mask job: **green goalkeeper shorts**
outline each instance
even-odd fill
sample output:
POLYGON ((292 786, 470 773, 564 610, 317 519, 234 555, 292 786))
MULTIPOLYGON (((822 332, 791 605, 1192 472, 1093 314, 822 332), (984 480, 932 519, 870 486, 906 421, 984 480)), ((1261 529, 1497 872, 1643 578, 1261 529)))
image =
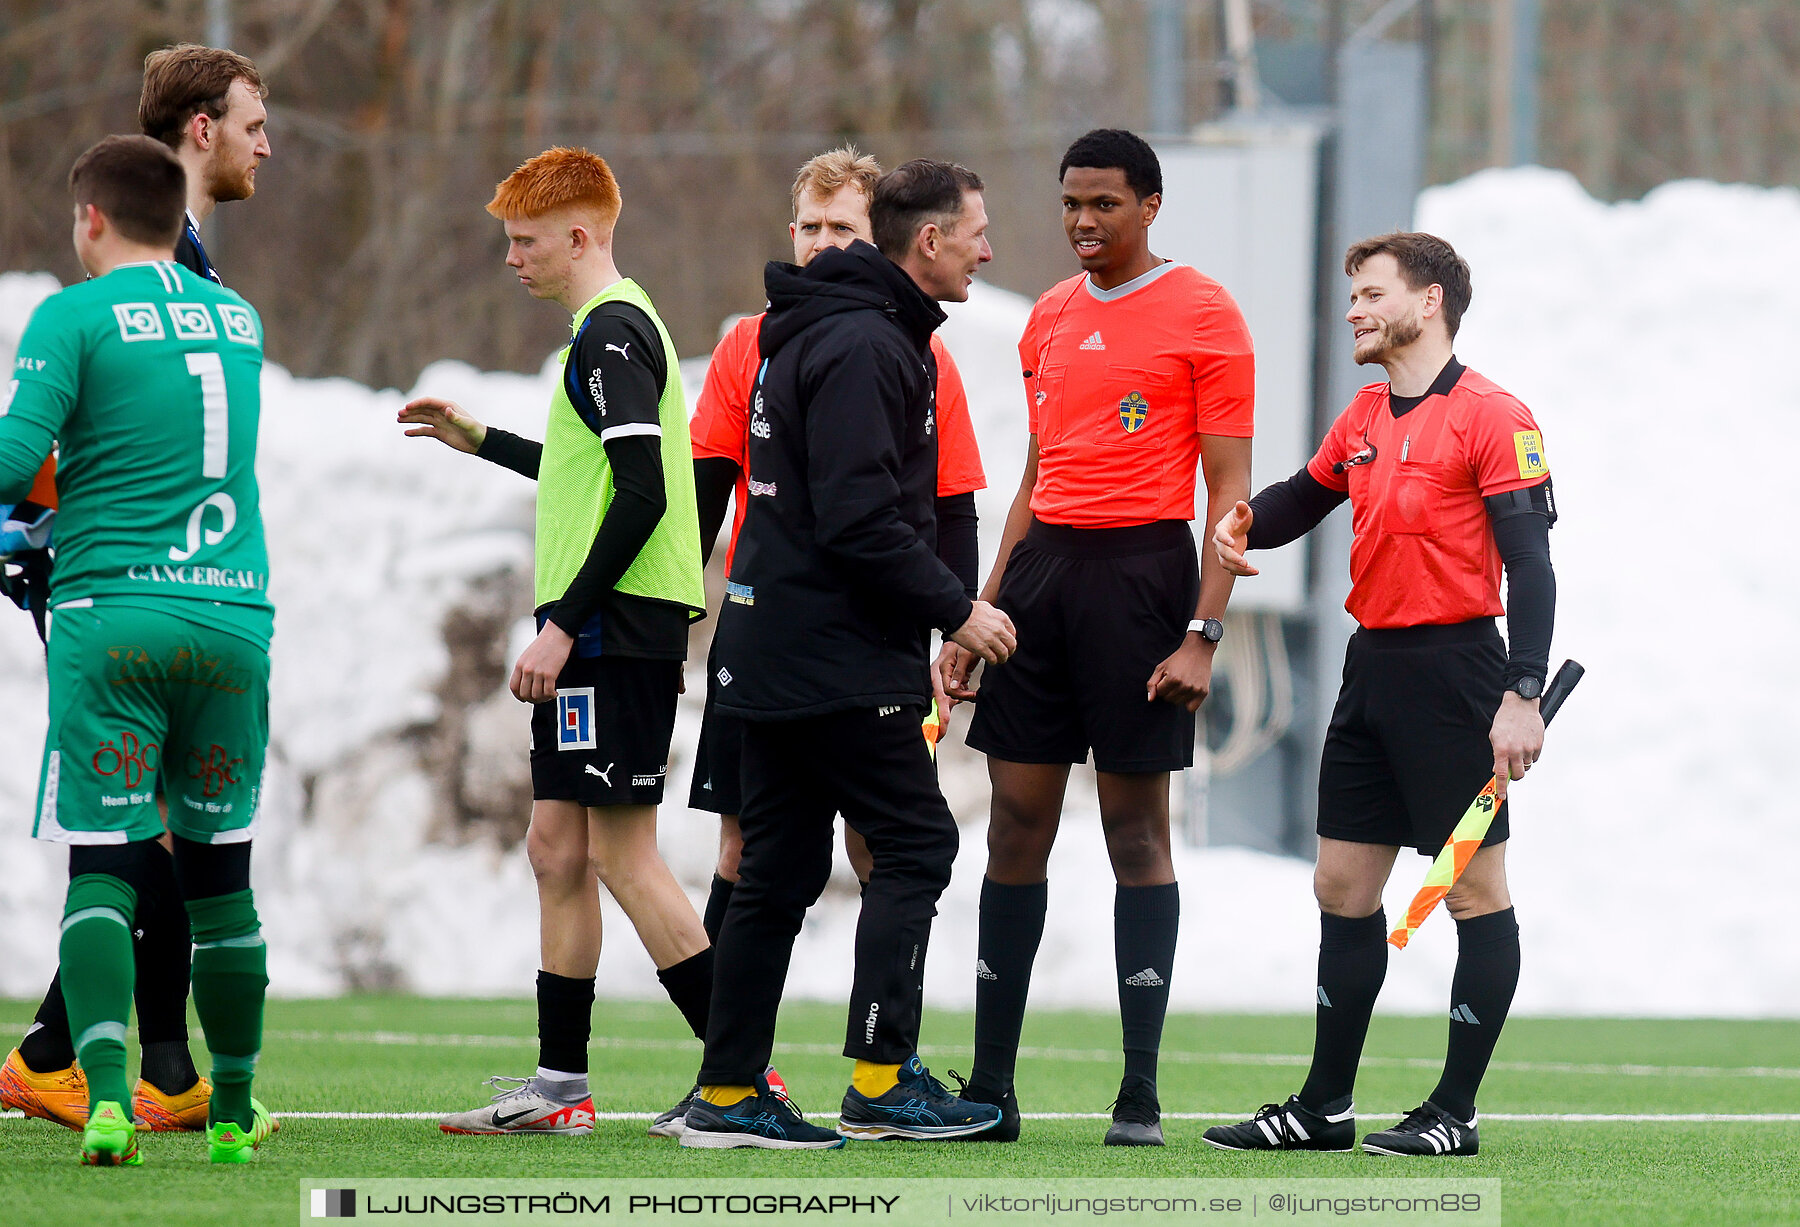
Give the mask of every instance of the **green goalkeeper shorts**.
POLYGON ((94 606, 58 608, 54 613, 48 647, 50 710, 34 830, 36 838, 71 844, 116 844, 158 837, 165 829, 155 800, 159 789, 168 800, 168 830, 197 842, 222 843, 248 841, 256 811, 267 742, 269 658, 265 649, 250 640, 180 617, 167 603, 157 608, 106 602, 94 606))

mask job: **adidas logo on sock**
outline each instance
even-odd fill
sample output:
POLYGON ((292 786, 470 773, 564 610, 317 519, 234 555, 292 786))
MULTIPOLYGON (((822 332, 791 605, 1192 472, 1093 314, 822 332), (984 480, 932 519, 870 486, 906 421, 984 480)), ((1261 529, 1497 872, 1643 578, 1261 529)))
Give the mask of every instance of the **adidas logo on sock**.
POLYGON ((1128 986, 1143 987, 1156 987, 1164 985, 1165 981, 1153 968, 1148 967, 1126 978, 1123 983, 1128 986))
POLYGON ((1479 1021, 1467 1004, 1453 1007, 1450 1016, 1452 1020, 1474 1025, 1479 1025, 1479 1021))
POLYGON ((1321 985, 1317 987, 1317 1004, 1326 1008, 1333 1008, 1324 987, 1321 985))
POLYGON ((989 980, 997 980, 998 976, 988 966, 984 960, 978 959, 975 970, 978 979, 989 980))
POLYGON ((1104 351, 1106 348, 1100 331, 1096 330, 1093 334, 1080 344, 1079 349, 1085 351, 1104 351))

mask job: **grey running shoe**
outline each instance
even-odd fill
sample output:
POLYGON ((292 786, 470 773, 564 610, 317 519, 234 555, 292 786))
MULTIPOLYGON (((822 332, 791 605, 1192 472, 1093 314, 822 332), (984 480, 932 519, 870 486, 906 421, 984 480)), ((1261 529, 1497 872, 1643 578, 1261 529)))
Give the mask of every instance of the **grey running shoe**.
POLYGON ((1123 1080, 1119 1094, 1113 1105, 1113 1121, 1103 1138, 1106 1146, 1161 1146, 1165 1144, 1160 1121, 1160 1106, 1154 1084, 1138 1076, 1123 1080))
POLYGON ((1459 1157, 1476 1155, 1478 1151, 1477 1117, 1464 1122, 1428 1101, 1411 1112, 1393 1128, 1368 1135, 1361 1146, 1366 1153, 1391 1156, 1459 1157))
POLYGON ((680 1138, 685 1128, 685 1118, 689 1108, 699 1096, 701 1088, 697 1082, 677 1104, 657 1116, 650 1125, 648 1131, 650 1137, 680 1138))
POLYGON ((452 1134, 537 1134, 571 1136, 589 1136, 593 1130, 595 1111, 591 1095, 575 1103, 559 1102, 543 1095, 534 1079, 496 1076, 485 1080, 498 1091, 488 1106, 446 1116, 440 1120, 440 1131, 452 1134))
POLYGON ((1203 1140, 1216 1148, 1235 1151, 1300 1150, 1348 1152, 1355 1146, 1355 1121, 1353 1104, 1341 1112, 1329 1115, 1317 1114, 1302 1106, 1295 1095, 1282 1104, 1266 1104, 1248 1120, 1237 1124, 1215 1126, 1204 1131, 1203 1140))

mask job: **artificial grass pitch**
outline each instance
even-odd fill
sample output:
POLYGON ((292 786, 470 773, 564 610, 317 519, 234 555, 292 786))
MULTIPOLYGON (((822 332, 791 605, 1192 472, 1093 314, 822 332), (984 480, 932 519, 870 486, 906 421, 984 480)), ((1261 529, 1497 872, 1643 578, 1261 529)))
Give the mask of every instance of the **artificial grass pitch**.
MULTIPOLYGON (((101 1171, 77 1166, 77 1134, 38 1120, 0 1119, 0 1225, 65 1221, 191 1227, 294 1221, 303 1178, 853 1177, 1441 1177, 1501 1179, 1507 1223, 1789 1223, 1800 1220, 1800 1121, 1508 1120, 1508 1116, 1732 1114, 1763 1117, 1800 1114, 1800 1022, 1515 1019, 1509 1022, 1481 1096, 1481 1155, 1452 1161, 1382 1159, 1368 1155, 1230 1154, 1200 1140, 1213 1119, 1177 1120, 1173 1113, 1247 1114, 1299 1088, 1311 1039, 1311 1016, 1175 1015, 1168 1022, 1160 1082, 1167 1147, 1111 1150, 1100 1145, 1120 1071, 1117 1022, 1110 1013, 1035 1012, 1027 1018, 1018 1080, 1025 1132, 1019 1144, 853 1143, 839 1152, 688 1151, 644 1133, 648 1117, 674 1103, 690 1086, 700 1051, 668 1004, 599 1002, 591 1060, 596 1109, 640 1116, 599 1122, 590 1139, 442 1136, 433 1120, 314 1118, 291 1113, 439 1113, 485 1103, 488 1075, 529 1075, 536 1061, 532 1002, 359 997, 271 1004, 255 1092, 285 1124, 250 1167, 212 1168, 199 1135, 142 1134, 143 1168, 101 1171), (1031 1113, 1101 1113, 1094 1119, 1030 1120, 1031 1113)), ((1376 1017, 1357 1091, 1359 1135, 1389 1125, 1433 1087, 1448 1025, 1441 1019, 1376 1017)), ((802 1110, 835 1113, 851 1067, 840 1055, 843 1009, 798 1002, 784 1009, 775 1061, 802 1110)), ((970 1016, 928 1009, 923 1053, 936 1074, 969 1069, 970 1016)), ((0 1037, 14 1043, 30 1020, 30 1004, 0 1002, 0 1037)), ((196 1061, 206 1068, 194 1025, 196 1061)))

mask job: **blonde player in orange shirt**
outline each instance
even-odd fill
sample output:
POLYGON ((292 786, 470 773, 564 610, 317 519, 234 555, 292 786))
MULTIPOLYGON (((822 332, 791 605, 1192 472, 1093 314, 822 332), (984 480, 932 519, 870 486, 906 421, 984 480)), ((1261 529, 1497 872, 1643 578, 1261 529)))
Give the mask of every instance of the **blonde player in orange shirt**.
MULTIPOLYGON (((1178 929, 1179 899, 1170 849, 1169 772, 1192 764, 1196 711, 1210 689, 1212 661, 1233 579, 1210 550, 1199 561, 1189 523, 1195 516, 1196 468, 1204 473, 1210 524, 1249 492, 1254 376, 1250 334, 1235 303, 1217 281, 1151 252, 1148 232, 1161 204, 1161 171, 1152 148, 1129 131, 1096 129, 1070 145, 1060 168, 1063 227, 1083 270, 1042 295, 1019 345, 1031 424, 1026 466, 983 597, 1015 619, 1019 649, 1005 665, 985 670, 967 744, 988 755, 993 795, 978 944, 975 1061, 963 1098, 1002 1106, 1002 1123, 981 1139, 1016 1140, 1020 1119, 1013 1074, 1029 981, 1047 907, 1047 861, 1057 832, 1071 764, 1094 757, 1101 820, 1117 885, 1114 928, 1125 1068, 1106 1145, 1163 1145, 1155 1073, 1178 929)), ((938 659, 942 681, 951 699, 968 699, 973 656, 950 644, 938 659)))
MULTIPOLYGON (((763 313, 739 318, 717 345, 690 426, 703 551, 709 559, 725 514, 727 499, 734 497, 735 507, 726 554, 727 600, 732 599, 731 566, 746 505, 750 399, 762 358, 757 347, 763 313)), ((939 433, 938 482, 939 554, 974 596, 979 577, 974 492, 987 486, 961 376, 943 341, 935 333, 929 341, 937 364, 936 417, 939 433)), ((796 264, 804 267, 820 252, 872 239, 870 205, 882 168, 876 159, 849 145, 814 156, 799 169, 792 187, 794 218, 789 227, 796 264)), ((716 667, 708 662, 708 696, 689 801, 689 807, 721 815, 720 851, 702 923, 715 941, 737 879, 742 840, 738 825, 741 725, 715 710, 716 667)), ((867 882, 871 861, 863 839, 846 825, 845 847, 859 880, 867 882)), ((651 1123, 652 1136, 680 1136, 686 1099, 651 1123)))

